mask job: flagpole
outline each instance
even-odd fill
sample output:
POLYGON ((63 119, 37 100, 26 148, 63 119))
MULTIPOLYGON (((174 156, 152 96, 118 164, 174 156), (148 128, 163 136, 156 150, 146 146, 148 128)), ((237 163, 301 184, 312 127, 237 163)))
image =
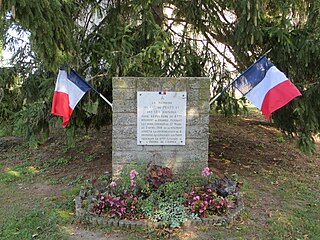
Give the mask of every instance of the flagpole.
POLYGON ((221 94, 225 92, 229 87, 245 73, 251 69, 254 65, 255 64, 258 62, 272 50, 272 48, 267 51, 261 56, 245 70, 237 77, 230 83, 225 87, 209 102, 209 106, 211 106, 212 103, 221 96, 221 94))
MULTIPOLYGON (((110 102, 100 93, 96 91, 96 93, 98 93, 101 98, 106 102, 108 103, 106 104, 110 104, 109 105, 113 111, 113 106, 111 102, 110 102)), ((93 90, 94 90, 94 89, 93 88, 93 90)))
POLYGON ((103 95, 94 88, 91 84, 86 81, 87 83, 92 89, 94 91, 111 107, 112 111, 113 110, 113 106, 111 102, 106 99, 103 95))
MULTIPOLYGON (((84 80, 80 75, 79 78, 80 78, 94 91, 110 106, 113 111, 113 108, 112 103, 105 98, 101 93, 97 91, 97 89, 92 86, 89 82, 89 81, 84 80)), ((74 69, 73 71, 75 72, 74 69)))
POLYGON ((210 107, 212 103, 221 96, 221 94, 225 92, 238 78, 238 77, 230 83, 219 92, 209 103, 209 105, 210 107))

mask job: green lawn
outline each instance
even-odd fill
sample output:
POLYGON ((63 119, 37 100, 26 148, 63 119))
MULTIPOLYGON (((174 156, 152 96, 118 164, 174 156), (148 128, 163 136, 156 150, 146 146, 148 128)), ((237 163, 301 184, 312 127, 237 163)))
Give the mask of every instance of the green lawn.
MULTIPOLYGON (((225 125, 221 123, 217 124, 221 129, 215 129, 214 136, 221 134, 221 138, 210 138, 211 150, 210 155, 215 157, 214 164, 230 175, 235 173, 244 183, 243 189, 245 204, 245 209, 234 223, 230 225, 207 226, 203 225, 192 229, 148 231, 139 229, 135 230, 121 230, 109 227, 102 230, 110 237, 119 236, 129 239, 153 239, 166 238, 169 234, 171 239, 309 239, 316 240, 320 239, 320 188, 319 155, 308 157, 302 154, 284 137, 271 128, 266 130, 266 125, 259 126, 260 132, 256 133, 251 129, 257 125, 244 125, 240 122, 232 123, 225 121, 225 125), (248 141, 253 136, 259 136, 259 144, 254 145, 251 157, 248 152, 244 152, 243 159, 240 151, 235 154, 231 143, 233 139, 232 134, 233 129, 236 137, 238 131, 251 133, 244 137, 242 141, 248 141), (267 150, 270 146, 275 149, 275 156, 280 156, 282 160, 278 163, 267 154, 267 150), (222 158, 217 156, 217 152, 212 150, 225 146, 222 158), (224 137, 222 132, 216 131, 226 131, 229 137, 224 137)), ((70 229, 75 228, 74 217, 74 204, 73 199, 79 191, 81 185, 88 184, 91 179, 78 175, 75 179, 67 175, 62 178, 49 174, 58 167, 69 169, 67 173, 72 174, 74 161, 81 149, 71 157, 67 151, 65 155, 44 158, 39 165, 39 160, 34 151, 20 145, 0 149, 0 239, 16 240, 37 239, 70 239, 70 229)), ((100 227, 83 224, 75 226, 85 228, 90 227, 90 231, 101 230, 100 227)), ((83 157, 83 164, 95 164, 95 158, 90 159, 83 157)))

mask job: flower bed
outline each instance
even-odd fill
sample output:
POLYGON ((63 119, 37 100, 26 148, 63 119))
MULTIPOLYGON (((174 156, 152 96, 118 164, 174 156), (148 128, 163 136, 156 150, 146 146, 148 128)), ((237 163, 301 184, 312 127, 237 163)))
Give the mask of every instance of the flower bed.
POLYGON ((243 208, 242 198, 238 195, 242 182, 233 183, 228 177, 220 178, 215 178, 209 168, 204 168, 200 174, 191 173, 187 173, 178 177, 174 178, 171 169, 154 165, 152 166, 140 166, 138 170, 138 165, 133 165, 122 172, 117 179, 111 182, 106 182, 104 187, 94 189, 82 190, 75 200, 76 204, 76 216, 81 219, 95 224, 124 227, 129 228, 138 227, 153 228, 168 227, 173 228, 193 226, 202 223, 206 224, 229 223, 234 220, 243 208))

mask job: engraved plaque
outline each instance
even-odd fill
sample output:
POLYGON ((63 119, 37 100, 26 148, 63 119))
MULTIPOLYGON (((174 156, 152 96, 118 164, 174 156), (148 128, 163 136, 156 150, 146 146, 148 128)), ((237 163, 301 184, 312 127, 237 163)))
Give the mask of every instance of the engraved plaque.
POLYGON ((145 92, 137 91, 137 145, 185 145, 186 119, 186 108, 187 92, 145 92))

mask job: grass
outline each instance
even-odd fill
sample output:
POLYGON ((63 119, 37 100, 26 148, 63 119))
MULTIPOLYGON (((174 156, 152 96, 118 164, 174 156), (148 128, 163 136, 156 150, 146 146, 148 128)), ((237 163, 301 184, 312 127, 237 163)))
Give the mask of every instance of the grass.
POLYGON ((58 225, 59 221, 56 215, 35 206, 35 208, 30 210, 26 212, 25 210, 17 207, 13 214, 6 217, 6 221, 1 227, 0 235, 0 239, 4 240, 25 239, 68 239, 66 234, 63 231, 58 225))
POLYGON ((294 238, 299 239, 320 239, 320 212, 319 199, 320 197, 318 188, 320 181, 316 180, 312 183, 305 178, 303 180, 299 179, 295 176, 289 175, 284 175, 285 179, 281 187, 280 195, 282 199, 281 206, 282 211, 277 212, 273 218, 272 230, 276 232, 280 239, 286 238, 290 239, 294 238))
MULTIPOLYGON (((243 212, 235 225, 210 227, 206 226, 200 226, 192 237, 184 238, 179 235, 180 233, 173 234, 171 238, 176 239, 199 239, 199 237, 207 236, 211 239, 225 239, 225 237, 236 239, 246 239, 250 236, 260 239, 320 239, 319 204, 317 200, 319 199, 319 192, 312 188, 318 186, 319 180, 310 185, 309 179, 305 178, 302 182, 299 176, 293 176, 287 171, 273 171, 273 172, 265 178, 270 182, 276 179, 281 183, 278 187, 269 187, 267 190, 272 198, 275 196, 279 198, 278 207, 271 211, 272 215, 263 228, 255 228, 253 233, 250 223, 255 221, 259 216, 252 216, 249 211, 243 212)), ((0 232, 0 239, 68 239, 68 234, 65 229, 68 224, 73 220, 73 199, 80 189, 78 185, 62 193, 58 198, 54 198, 47 202, 42 202, 42 200, 35 198, 29 201, 28 196, 22 196, 13 181, 8 182, 1 179, 0 184, 1 188, 0 195, 7 198, 0 201, 2 207, 9 199, 13 204, 8 208, 0 208, 0 221, 1 225, 0 232)), ((246 201, 252 203, 260 200, 252 184, 244 179, 245 186, 243 190, 246 194, 246 201)), ((146 238, 146 233, 138 229, 126 233, 129 239, 146 238)), ((104 231, 112 233, 117 232, 116 228, 104 228, 104 231)), ((148 232, 148 237, 154 236, 154 240, 158 238, 155 232, 148 232)), ((27 175, 23 175, 22 178, 27 177, 27 175)), ((17 169, 21 168, 20 164, 17 169)))
MULTIPOLYGON (((269 181, 278 179, 279 183, 278 186, 270 186, 264 189, 269 195, 269 201, 274 201, 274 209, 270 209, 270 216, 265 225, 262 227, 256 224, 260 216, 256 216, 248 209, 243 212, 235 225, 224 227, 213 227, 205 234, 212 239, 225 239, 227 235, 231 239, 271 239, 275 240, 292 239, 310 239, 315 240, 320 239, 320 208, 319 204, 320 194, 319 190, 320 180, 312 180, 307 176, 302 179, 297 175, 293 175, 289 170, 274 170, 271 175, 267 178, 269 181)), ((245 201, 251 205, 259 201, 259 196, 252 185, 253 183, 245 182, 243 191, 245 192, 245 201)), ((264 177, 258 174, 257 178, 264 177)))
POLYGON ((45 206, 41 199, 40 199, 32 194, 26 194, 16 187, 18 184, 0 182, 0 196, 7 196, 4 198, 0 198, 0 209, 0 239, 4 240, 39 239, 68 239, 66 234, 61 226, 60 228, 61 217, 51 209, 45 206))
MULTIPOLYGON (((315 240, 320 239, 320 189, 319 168, 300 165, 295 169, 290 167, 270 164, 266 166, 261 163, 261 158, 256 157, 249 159, 247 164, 240 165, 249 167, 234 173, 229 166, 242 163, 240 158, 233 158, 226 156, 225 167, 230 175, 235 174, 234 176, 244 183, 245 209, 240 215, 235 223, 227 226, 201 226, 187 231, 175 230, 167 233, 168 229, 159 231, 147 231, 143 229, 127 230, 111 227, 103 227, 103 231, 108 235, 117 234, 124 235, 129 239, 165 239, 169 234, 174 239, 275 239, 304 239, 315 240)), ((78 193, 81 185, 90 184, 91 180, 79 175, 75 178, 66 177, 48 176, 49 170, 59 167, 67 167, 76 159, 71 156, 55 156, 44 158, 35 158, 31 150, 27 150, 20 146, 0 149, 0 239, 6 240, 25 239, 69 239, 70 235, 68 231, 74 218, 74 206, 73 199, 78 193), (61 185, 65 186, 64 190, 56 194, 48 193, 34 193, 31 187, 37 184, 42 184, 46 181, 58 190, 61 185), (43 168, 48 175, 44 176, 43 168)), ((274 131, 267 142, 259 139, 254 147, 261 152, 268 148, 269 141, 282 146, 278 156, 289 161, 297 161, 297 158, 290 159, 292 149, 286 147, 290 141, 284 141, 284 137, 274 131)), ((87 154, 83 159, 84 163, 94 163, 95 157, 87 154)), ((304 163, 309 164, 315 161, 319 161, 319 157, 314 157, 304 163)), ((222 140, 214 139, 211 134, 210 139, 211 145, 222 140)), ((100 227, 90 226, 91 231, 100 230, 100 227)), ((93 176, 105 181, 106 176, 93 176)), ((72 167, 67 170, 72 171, 72 167)))
MULTIPOLYGON (((35 163, 38 160, 30 160, 31 154, 18 147, 8 151, 4 151, 0 159, 0 168, 1 166, 0 176, 0 240, 14 240, 43 239, 58 240, 69 239, 69 235, 66 230, 74 218, 74 207, 73 200, 75 195, 79 192, 80 186, 80 181, 74 182, 74 186, 69 188, 58 196, 47 197, 45 193, 34 193, 31 187, 35 184, 41 184, 44 180, 42 175, 35 163)), ((48 169, 57 165, 66 165, 71 159, 59 158, 58 159, 50 160, 44 163, 45 168, 48 169)), ((60 179, 51 177, 49 181, 52 185, 69 181, 65 178, 60 179)))
POLYGON ((35 175, 39 172, 37 168, 33 163, 27 161, 22 163, 14 165, 11 167, 9 167, 5 168, 3 172, 0 172, 0 181, 5 182, 11 182, 15 181, 19 179, 26 181, 31 181, 35 175))
POLYGON ((69 181, 66 177, 58 178, 54 177, 50 177, 48 181, 48 183, 53 185, 57 184, 66 183, 69 181))

